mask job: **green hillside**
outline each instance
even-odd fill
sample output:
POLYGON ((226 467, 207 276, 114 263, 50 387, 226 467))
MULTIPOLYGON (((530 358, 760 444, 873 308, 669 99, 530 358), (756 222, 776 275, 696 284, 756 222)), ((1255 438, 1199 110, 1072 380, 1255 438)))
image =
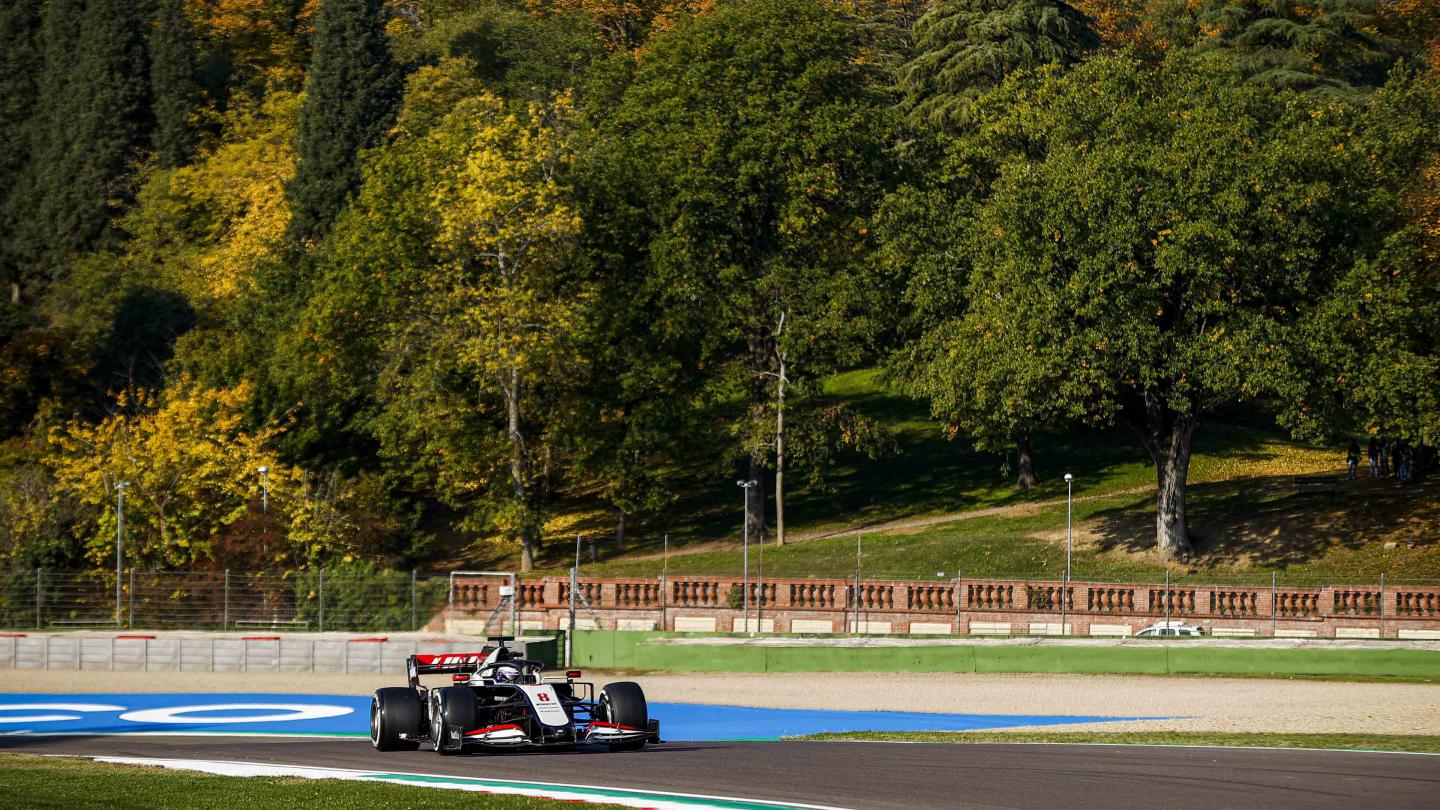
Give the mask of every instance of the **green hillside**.
MULTIPOLYGON (((898 453, 876 460, 849 456, 827 479, 827 487, 792 486, 786 499, 789 542, 784 548, 752 546, 751 565, 777 577, 846 577, 855 573, 857 533, 861 536, 861 567, 866 576, 908 578, 971 576, 1057 577, 1063 571, 1065 552, 1065 471, 1074 474, 1074 577, 1101 579, 1163 576, 1167 565, 1153 550, 1154 472, 1140 443, 1124 429, 1038 437, 1035 444, 1042 483, 1029 493, 1020 493, 1003 469, 1003 456, 975 451, 963 440, 949 440, 919 402, 886 389, 877 370, 841 373, 826 381, 823 395, 858 407, 894 434, 898 453)), ((1288 581, 1358 577, 1440 578, 1440 546, 1432 538, 1440 520, 1435 484, 1403 488, 1393 481, 1344 481, 1344 445, 1314 446, 1290 441, 1279 430, 1211 422, 1198 430, 1188 506, 1198 554, 1190 564, 1168 566, 1175 576, 1264 579, 1274 570, 1288 581)), ((614 551, 605 515, 576 508, 557 524, 540 574, 563 574, 574 553, 573 531, 596 538, 597 563, 590 564, 588 538, 582 547, 582 570, 594 575, 654 576, 666 566, 671 573, 731 575, 741 572, 740 501, 729 479, 698 480, 672 521, 630 531, 625 553, 614 551), (663 532, 671 534, 668 566, 661 553, 663 532)))

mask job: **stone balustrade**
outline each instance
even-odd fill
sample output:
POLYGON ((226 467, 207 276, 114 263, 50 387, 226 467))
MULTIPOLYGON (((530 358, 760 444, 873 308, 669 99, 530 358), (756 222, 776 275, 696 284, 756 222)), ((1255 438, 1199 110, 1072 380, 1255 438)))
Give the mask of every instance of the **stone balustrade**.
MULTIPOLYGON (((1440 587, 1354 585, 1311 588, 1190 584, 1033 581, 964 578, 948 581, 764 578, 674 576, 662 578, 581 578, 576 585, 588 606, 586 620, 604 627, 738 630, 747 585, 753 625, 765 632, 809 632, 861 627, 863 632, 962 633, 978 627, 985 632, 1025 632, 1028 627, 1050 627, 1063 614, 1078 634, 1130 634, 1162 617, 1199 623, 1222 635, 1284 635, 1298 637, 1356 637, 1440 638, 1440 587)), ((570 580, 559 577, 520 580, 516 589, 517 608, 527 629, 560 629, 568 617, 570 580)), ((473 622, 503 604, 504 577, 455 575, 445 618, 473 622)))

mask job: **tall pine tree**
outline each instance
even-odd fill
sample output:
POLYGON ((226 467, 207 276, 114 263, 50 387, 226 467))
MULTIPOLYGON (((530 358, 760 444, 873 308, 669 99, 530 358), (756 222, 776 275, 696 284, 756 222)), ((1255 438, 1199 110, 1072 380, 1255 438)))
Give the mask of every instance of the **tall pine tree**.
POLYGON ((1201 37, 1194 47, 1200 53, 1222 53, 1237 65, 1250 81, 1322 95, 1355 98, 1382 84, 1402 49, 1381 30, 1382 1, 1372 0, 1209 0, 1199 11, 1201 37))
POLYGON ((324 0, 317 15, 312 57, 306 83, 307 95, 297 135, 297 173, 286 189, 293 214, 286 233, 297 242, 323 237, 361 180, 356 153, 377 143, 391 122, 400 91, 400 75, 393 69, 384 33, 383 7, 381 0, 324 0))
POLYGON ((122 179, 132 170, 141 150, 146 147, 150 123, 145 35, 149 23, 142 7, 128 0, 51 0, 46 9, 43 30, 45 66, 39 81, 38 109, 32 129, 32 164, 28 186, 28 247, 36 267, 53 275, 62 272, 67 259, 109 239, 111 222, 125 198, 122 179))
POLYGON ((159 0, 149 43, 150 77, 155 125, 153 145, 159 165, 165 168, 174 168, 188 163, 195 146, 195 134, 191 119, 196 106, 195 57, 194 35, 184 12, 184 0, 159 0))
POLYGON ((43 0, 10 0, 0 8, 0 235, 0 279, 7 285, 10 301, 19 304, 22 288, 18 258, 15 254, 13 240, 20 212, 25 208, 20 193, 20 178, 29 154, 28 126, 33 113, 36 94, 36 78, 41 68, 40 32, 43 0))
POLYGON ((1000 84, 1009 73, 1050 63, 1069 65, 1100 44, 1089 17, 1062 0, 937 0, 933 8, 919 19, 913 28, 916 56, 901 70, 901 84, 906 96, 906 107, 913 123, 947 127, 961 124, 971 101, 981 93, 1000 84))

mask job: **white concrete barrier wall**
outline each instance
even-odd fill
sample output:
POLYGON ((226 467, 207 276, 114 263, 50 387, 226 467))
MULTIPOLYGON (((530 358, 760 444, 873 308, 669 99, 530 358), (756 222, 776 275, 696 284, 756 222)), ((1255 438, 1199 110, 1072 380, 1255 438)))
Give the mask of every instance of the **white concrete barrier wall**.
MULTIPOLYGON (((477 650, 478 641, 434 642, 393 641, 377 642, 295 639, 177 638, 86 638, 55 636, 30 637, 0 637, 0 669, 47 670, 264 672, 310 672, 380 674, 405 674, 407 658, 415 654, 436 654, 477 650)), ((523 640, 513 646, 523 650, 523 640)))

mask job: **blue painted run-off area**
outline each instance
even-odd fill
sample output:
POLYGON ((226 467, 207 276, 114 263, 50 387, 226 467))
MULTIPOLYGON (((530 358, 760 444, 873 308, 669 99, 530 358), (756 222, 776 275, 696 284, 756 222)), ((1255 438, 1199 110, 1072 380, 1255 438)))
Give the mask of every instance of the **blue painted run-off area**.
MULTIPOLYGON (((0 694, 0 734, 33 733, 37 734, 216 733, 368 736, 369 698, 356 696, 237 693, 207 694, 13 694, 0 694)), ((940 714, 931 713, 769 709, 697 704, 650 703, 650 715, 660 720, 664 739, 676 741, 759 739, 827 732, 864 731, 957 731, 1162 718, 1122 717, 940 714)))

